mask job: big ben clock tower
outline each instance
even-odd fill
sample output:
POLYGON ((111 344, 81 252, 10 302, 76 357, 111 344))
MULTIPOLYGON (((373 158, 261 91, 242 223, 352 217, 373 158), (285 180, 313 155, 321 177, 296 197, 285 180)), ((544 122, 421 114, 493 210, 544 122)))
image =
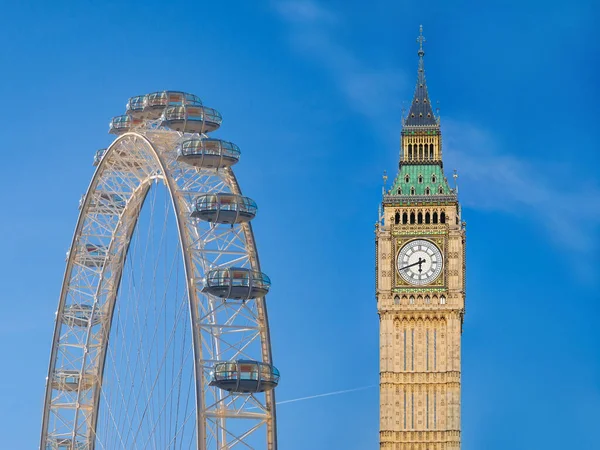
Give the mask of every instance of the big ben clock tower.
POLYGON ((413 100, 407 116, 403 118, 401 138, 401 155, 398 173, 389 191, 384 192, 381 219, 376 228, 376 289, 378 312, 380 319, 380 450, 460 450, 461 358, 461 335, 465 304, 465 229, 456 190, 450 188, 443 172, 442 143, 439 118, 434 115, 428 94, 424 68, 423 36, 421 26, 418 55, 418 76, 413 100))

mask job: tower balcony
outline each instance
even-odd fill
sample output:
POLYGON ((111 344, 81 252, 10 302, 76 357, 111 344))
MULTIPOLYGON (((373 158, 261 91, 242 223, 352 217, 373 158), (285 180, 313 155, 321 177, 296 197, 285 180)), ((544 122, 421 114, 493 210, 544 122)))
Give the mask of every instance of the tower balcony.
POLYGON ((240 157, 240 150, 238 146, 230 142, 212 138, 200 139, 196 138, 183 141, 178 147, 177 152, 177 158, 178 160, 197 167, 216 169, 232 166, 238 162, 240 157))
POLYGON ((214 131, 219 128, 222 122, 222 117, 220 113, 214 109, 202 106, 169 106, 164 111, 161 117, 162 124, 176 131, 187 133, 208 133, 214 131))
POLYGON ((234 393, 258 393, 273 390, 278 384, 280 376, 279 370, 272 365, 256 361, 248 360, 233 361, 217 363, 214 368, 213 377, 209 385, 234 393))
POLYGON ((245 268, 230 267, 232 268, 225 268, 215 269, 208 272, 205 278, 203 291, 207 293, 224 299, 241 300, 252 299, 265 296, 268 292, 270 288, 271 282, 268 276, 261 272, 245 268))
POLYGON ((117 116, 112 119, 109 125, 109 133, 119 135, 127 132, 134 128, 143 124, 143 120, 138 118, 134 118, 129 115, 120 115, 122 116, 117 116))
POLYGON ((210 194, 202 195, 196 198, 193 210, 191 216, 205 221, 224 224, 233 224, 247 222, 251 220, 255 217, 257 210, 257 205, 251 198, 229 193, 219 193, 217 194, 210 194))

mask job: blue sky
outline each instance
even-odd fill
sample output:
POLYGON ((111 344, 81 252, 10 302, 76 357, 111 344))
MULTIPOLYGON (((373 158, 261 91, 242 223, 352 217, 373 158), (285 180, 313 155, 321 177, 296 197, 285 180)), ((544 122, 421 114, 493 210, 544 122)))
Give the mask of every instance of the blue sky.
MULTIPOLYGON (((593 1, 533 1, 477 2, 335 1, 321 2, 307 0, 148 2, 12 2, 3 4, 0 19, 0 81, 3 154, 0 283, 0 427, 3 449, 36 449, 53 322, 68 247, 77 216, 77 201, 90 182, 94 150, 108 145, 107 120, 123 112, 127 97, 166 88, 191 91, 222 112, 225 122, 216 135, 240 145, 244 157, 235 170, 245 192, 257 201, 261 210, 254 223, 263 268, 274 282, 268 299, 275 361, 282 373, 279 401, 377 384, 378 378, 378 323, 374 293, 374 229, 384 169, 393 175, 397 169, 401 109, 411 101, 416 75, 418 26, 423 23, 426 42, 425 64, 431 100, 440 102, 446 171, 458 169, 463 214, 467 222, 467 309, 463 338, 463 449, 600 449, 597 420, 600 415, 600 333, 596 326, 600 308, 600 183, 597 140, 599 60, 598 7, 593 1)), ((378 391, 371 387, 357 392, 281 405, 278 411, 281 449, 376 449, 378 441, 378 391)))

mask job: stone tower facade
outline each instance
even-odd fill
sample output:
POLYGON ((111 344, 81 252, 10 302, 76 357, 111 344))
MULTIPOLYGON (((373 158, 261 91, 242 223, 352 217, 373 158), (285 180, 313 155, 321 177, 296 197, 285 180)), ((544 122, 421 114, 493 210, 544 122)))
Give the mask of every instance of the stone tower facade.
POLYGON ((465 304, 465 225, 462 221, 456 188, 451 190, 443 171, 442 142, 439 118, 434 115, 428 95, 424 67, 423 35, 420 29, 418 74, 414 97, 407 116, 403 118, 399 171, 390 189, 384 191, 380 220, 376 227, 376 289, 378 312, 380 319, 380 449, 385 450, 459 450, 461 441, 460 407, 461 403, 461 335, 465 304))

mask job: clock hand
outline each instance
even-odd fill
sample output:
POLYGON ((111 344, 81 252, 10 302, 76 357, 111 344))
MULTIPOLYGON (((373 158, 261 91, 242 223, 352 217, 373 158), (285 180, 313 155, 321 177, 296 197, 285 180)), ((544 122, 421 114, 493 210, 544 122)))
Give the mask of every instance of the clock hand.
POLYGON ((422 261, 420 257, 419 259, 419 263, 418 261, 419 265, 419 272, 422 272, 422 263, 426 262, 425 261, 425 259, 422 259, 422 261))
POLYGON ((403 267, 398 270, 404 270, 404 269, 412 267, 416 265, 420 265, 425 262, 425 260, 420 258, 418 259, 420 260, 414 263, 403 267))

